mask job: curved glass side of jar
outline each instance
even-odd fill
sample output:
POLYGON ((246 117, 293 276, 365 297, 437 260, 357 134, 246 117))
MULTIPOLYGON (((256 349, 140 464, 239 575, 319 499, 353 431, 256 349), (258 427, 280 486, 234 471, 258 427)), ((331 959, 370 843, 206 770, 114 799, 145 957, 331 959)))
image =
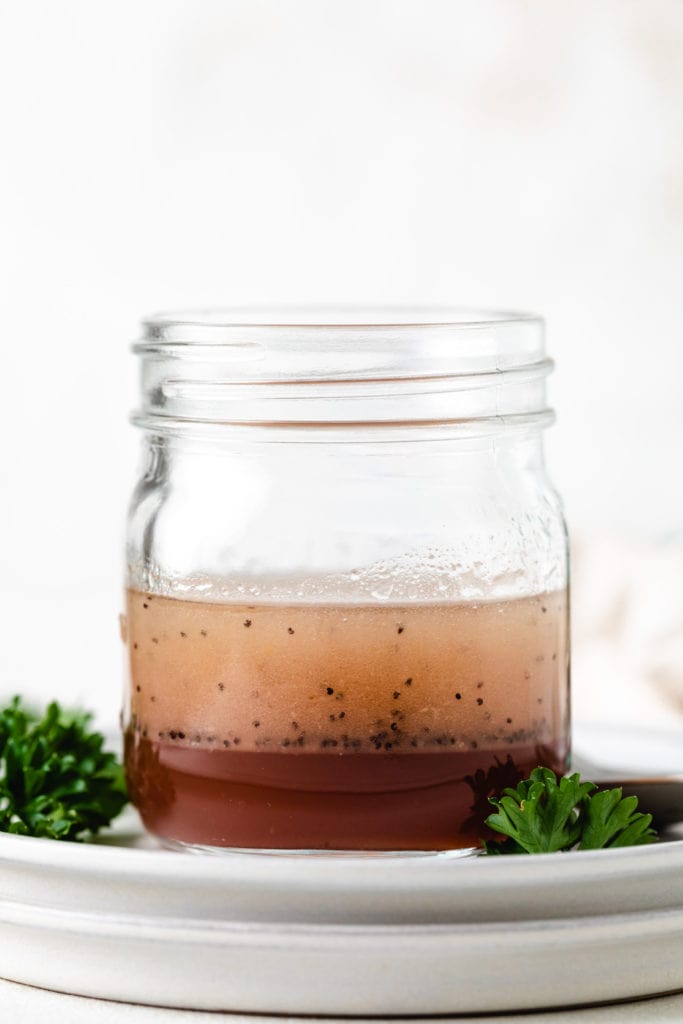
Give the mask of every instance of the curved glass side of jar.
MULTIPOLYGON (((127 773, 133 798, 148 828, 163 839, 197 846, 272 849, 442 850, 473 847, 484 836, 489 797, 541 764, 563 771, 569 752, 567 545, 561 507, 544 469, 540 428, 547 419, 534 373, 523 398, 514 368, 491 385, 497 396, 471 396, 481 383, 457 374, 439 398, 461 412, 463 402, 530 405, 510 414, 435 418, 424 412, 424 381, 407 397, 404 382, 381 384, 386 401, 402 388, 403 419, 347 419, 338 412, 352 390, 378 386, 370 380, 335 381, 333 399, 318 382, 311 398, 335 413, 329 420, 303 412, 294 418, 232 422, 206 415, 146 413, 143 467, 129 515, 127 625, 130 670, 124 705, 127 773)), ((361 395, 372 415, 378 395, 361 395)))

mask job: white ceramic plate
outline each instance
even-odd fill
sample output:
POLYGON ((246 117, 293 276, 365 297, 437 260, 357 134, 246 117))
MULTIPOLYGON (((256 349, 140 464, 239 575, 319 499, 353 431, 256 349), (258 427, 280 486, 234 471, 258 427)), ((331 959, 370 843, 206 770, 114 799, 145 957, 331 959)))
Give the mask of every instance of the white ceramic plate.
MULTIPOLYGON (((176 1007, 272 1013, 347 1015, 444 1014, 517 1010, 615 1000, 683 989, 683 840, 621 850, 512 858, 316 856, 237 854, 215 857, 168 853, 143 837, 132 813, 105 844, 75 845, 0 835, 0 972, 5 978, 82 995, 176 1007)), ((641 770, 648 746, 656 768, 683 768, 681 735, 631 734, 623 751, 610 735, 610 758, 626 766, 637 745, 641 770), (673 760, 663 762, 665 748, 673 760)), ((587 753, 598 762, 608 745, 607 732, 593 731, 587 753)))

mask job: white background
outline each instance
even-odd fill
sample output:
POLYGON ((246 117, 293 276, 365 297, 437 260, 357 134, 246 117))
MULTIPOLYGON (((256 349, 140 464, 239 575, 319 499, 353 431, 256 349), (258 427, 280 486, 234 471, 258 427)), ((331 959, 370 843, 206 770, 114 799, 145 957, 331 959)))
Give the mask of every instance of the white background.
POLYGON ((665 539, 683 530, 682 384, 683 276, 683 6, 679 1, 505 0, 142 0, 95 3, 90 0, 0 2, 0 306, 2 499, 0 503, 0 689, 80 696, 112 716, 118 704, 120 657, 115 622, 120 602, 123 519, 138 450, 126 417, 134 398, 134 359, 127 351, 140 315, 164 307, 273 302, 428 302, 532 309, 547 316, 550 350, 559 365, 550 392, 560 419, 548 438, 549 463, 577 536, 665 539))

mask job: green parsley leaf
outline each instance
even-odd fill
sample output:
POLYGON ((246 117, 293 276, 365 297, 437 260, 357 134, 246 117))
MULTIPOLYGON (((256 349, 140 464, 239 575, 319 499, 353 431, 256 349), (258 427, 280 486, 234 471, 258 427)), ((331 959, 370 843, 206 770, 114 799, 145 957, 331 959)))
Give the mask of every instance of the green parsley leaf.
POLYGON ((505 789, 501 797, 488 800, 497 811, 486 818, 486 825, 507 838, 501 842, 485 841, 484 846, 488 854, 530 854, 647 844, 657 841, 657 834, 651 827, 652 815, 637 812, 637 796, 622 798, 622 788, 598 791, 592 782, 582 782, 578 773, 560 779, 548 768, 536 767, 527 780, 523 780, 513 789, 505 789))
POLYGON ((91 715, 85 712, 64 710, 55 702, 50 704, 42 717, 22 705, 20 698, 16 697, 0 713, 0 831, 63 840, 79 840, 109 824, 120 812, 128 801, 122 767, 115 754, 103 750, 104 736, 90 729, 91 715))
POLYGON ((622 789, 618 787, 611 790, 604 790, 595 794, 586 805, 583 827, 579 849, 588 849, 640 845, 656 841, 657 835, 651 827, 652 815, 637 812, 638 798, 634 796, 622 798, 622 789))

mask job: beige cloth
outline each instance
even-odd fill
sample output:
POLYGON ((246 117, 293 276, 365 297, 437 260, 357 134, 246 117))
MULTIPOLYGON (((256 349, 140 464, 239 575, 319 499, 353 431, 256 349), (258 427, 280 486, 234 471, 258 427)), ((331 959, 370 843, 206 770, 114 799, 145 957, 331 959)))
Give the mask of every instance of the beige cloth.
POLYGON ((574 710, 577 720, 628 723, 655 726, 683 727, 683 537, 659 542, 605 533, 579 536, 573 541, 573 593, 572 597, 574 710))

